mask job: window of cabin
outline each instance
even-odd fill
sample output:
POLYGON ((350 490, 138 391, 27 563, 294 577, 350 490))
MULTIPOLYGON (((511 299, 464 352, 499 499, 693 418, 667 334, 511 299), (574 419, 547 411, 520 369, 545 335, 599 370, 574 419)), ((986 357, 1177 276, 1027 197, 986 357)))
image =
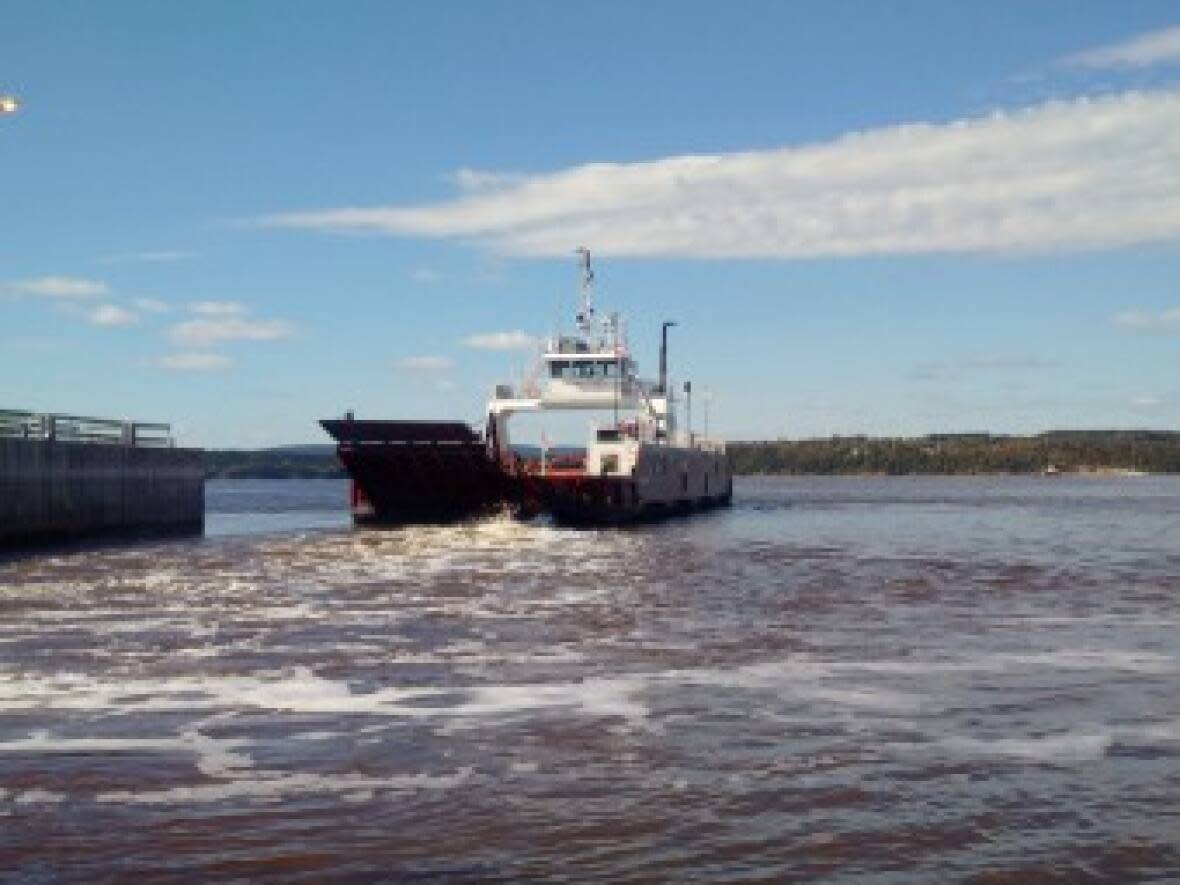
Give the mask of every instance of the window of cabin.
POLYGON ((550 374, 552 378, 560 378, 566 375, 569 365, 569 361, 561 360, 550 362, 550 374))

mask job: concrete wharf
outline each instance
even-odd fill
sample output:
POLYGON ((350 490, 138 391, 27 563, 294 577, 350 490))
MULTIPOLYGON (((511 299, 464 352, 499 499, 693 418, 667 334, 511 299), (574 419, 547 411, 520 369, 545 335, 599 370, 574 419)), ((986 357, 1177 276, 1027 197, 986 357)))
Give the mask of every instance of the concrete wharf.
POLYGON ((0 551, 11 551, 64 542, 115 537, 137 537, 202 533, 204 525, 204 468, 201 450, 176 447, 169 425, 67 415, 0 410, 0 551))

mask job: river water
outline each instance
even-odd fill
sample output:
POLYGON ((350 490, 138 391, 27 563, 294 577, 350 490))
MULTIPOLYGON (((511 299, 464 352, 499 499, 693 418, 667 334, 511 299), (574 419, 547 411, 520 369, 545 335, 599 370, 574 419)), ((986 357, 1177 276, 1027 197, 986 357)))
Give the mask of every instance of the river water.
POLYGON ((733 509, 631 530, 577 531, 500 519, 462 526, 353 531, 343 510, 344 485, 328 481, 210 483, 206 538, 0 561, 0 875, 25 881, 166 880, 396 881, 665 880, 982 883, 1180 881, 1180 477, 750 479, 738 481, 733 509))

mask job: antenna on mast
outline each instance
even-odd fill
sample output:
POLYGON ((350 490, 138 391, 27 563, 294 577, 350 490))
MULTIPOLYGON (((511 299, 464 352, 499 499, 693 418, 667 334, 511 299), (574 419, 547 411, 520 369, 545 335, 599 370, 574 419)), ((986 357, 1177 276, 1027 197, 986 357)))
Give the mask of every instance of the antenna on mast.
POLYGON ((581 301, 581 307, 576 319, 579 326, 584 330, 588 327, 594 316, 594 310, 592 302, 592 290, 594 278, 589 250, 585 247, 576 248, 576 253, 582 260, 581 301))

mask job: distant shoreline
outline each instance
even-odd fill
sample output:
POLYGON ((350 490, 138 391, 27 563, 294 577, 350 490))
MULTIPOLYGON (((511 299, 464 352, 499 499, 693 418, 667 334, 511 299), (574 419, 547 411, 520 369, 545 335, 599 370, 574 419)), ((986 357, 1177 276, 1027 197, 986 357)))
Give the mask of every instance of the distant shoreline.
POLYGON ((1124 475, 1180 473, 1180 431, 1098 430, 1092 431, 1053 431, 1031 436, 1012 436, 983 433, 963 434, 940 434, 914 438, 834 437, 820 439, 736 442, 727 446, 736 474, 881 475, 1124 475))
MULTIPOLYGON (((1180 431, 1053 431, 1029 437, 985 434, 941 434, 909 438, 838 436, 818 439, 730 442, 727 447, 736 475, 863 476, 910 475, 953 476, 1067 476, 1124 477, 1180 473, 1180 431)), ((332 445, 309 445, 255 450, 209 450, 205 452, 206 477, 226 479, 346 478, 332 445)))

